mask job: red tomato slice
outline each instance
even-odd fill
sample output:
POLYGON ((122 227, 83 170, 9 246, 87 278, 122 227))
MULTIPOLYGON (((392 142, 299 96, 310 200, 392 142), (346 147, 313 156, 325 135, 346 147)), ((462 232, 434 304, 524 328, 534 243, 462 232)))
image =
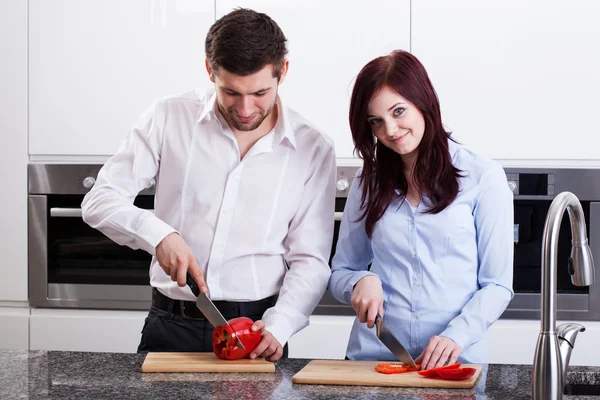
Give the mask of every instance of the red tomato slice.
POLYGON ((417 373, 421 375, 421 376, 430 377, 435 377, 439 376, 438 373, 439 370, 444 370, 457 369, 461 367, 462 363, 463 362, 459 362, 453 364, 441 367, 426 370, 422 370, 417 373))
POLYGON ((438 375, 443 379, 448 380, 465 380, 471 378, 475 374, 476 370, 475 368, 470 368, 461 368, 449 369, 437 371, 438 375))

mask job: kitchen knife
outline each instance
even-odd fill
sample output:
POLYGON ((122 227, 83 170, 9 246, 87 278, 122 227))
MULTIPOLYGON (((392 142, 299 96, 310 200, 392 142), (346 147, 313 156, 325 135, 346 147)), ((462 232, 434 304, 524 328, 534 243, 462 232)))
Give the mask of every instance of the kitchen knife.
POLYGON ((408 352, 394 335, 384 323, 382 318, 378 313, 375 322, 376 328, 376 332, 377 336, 384 345, 403 363, 410 366, 412 368, 416 368, 416 364, 411 356, 408 352))
MULTIPOLYGON (((206 294, 201 292, 196 282, 190 272, 188 270, 186 277, 186 282, 190 287, 194 295, 197 296, 196 303, 197 307, 207 319, 215 328, 219 326, 227 325, 231 327, 211 300, 207 296, 206 294)), ((238 346, 245 350, 245 348, 238 336, 236 337, 238 346)), ((235 332, 232 327, 231 331, 235 332)))

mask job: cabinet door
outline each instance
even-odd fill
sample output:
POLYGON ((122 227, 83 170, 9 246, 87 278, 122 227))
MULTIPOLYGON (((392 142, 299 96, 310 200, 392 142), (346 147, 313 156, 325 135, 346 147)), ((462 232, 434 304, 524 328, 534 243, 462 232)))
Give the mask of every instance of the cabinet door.
POLYGON ((217 19, 237 7, 244 7, 268 14, 278 23, 288 40, 290 67, 288 76, 279 89, 283 101, 301 114, 334 140, 337 157, 353 157, 353 145, 348 120, 349 101, 355 77, 366 63, 376 57, 387 54, 395 49, 410 49, 410 0, 374 0, 367 3, 361 0, 348 0, 343 2, 310 0, 281 1, 277 0, 216 0, 216 13, 217 19))
MULTIPOLYGON (((0 302, 9 301, 27 301, 27 202, 26 198, 27 188, 27 51, 27 4, 23 1, 0 1, 0 161, 0 182, 2 182, 2 196, 0 202, 0 247, 2 251, 0 262, 0 302)), ((0 348, 13 342, 12 338, 18 338, 19 332, 5 329, 6 325, 2 319, 2 310, 0 310, 0 326, 4 332, 0 334, 0 348)))
POLYGON ((600 107, 597 97, 600 90, 600 53, 597 49, 600 42, 600 3, 594 0, 506 0, 500 1, 482 0, 412 0, 412 51, 424 64, 439 95, 445 124, 466 144, 497 159, 535 159, 539 160, 600 159, 595 143, 600 107))
POLYGON ((29 153, 37 155, 109 155, 115 152, 124 136, 144 110, 160 97, 189 90, 195 86, 210 86, 204 65, 204 40, 208 29, 214 20, 214 2, 207 0, 29 0, 29 153))

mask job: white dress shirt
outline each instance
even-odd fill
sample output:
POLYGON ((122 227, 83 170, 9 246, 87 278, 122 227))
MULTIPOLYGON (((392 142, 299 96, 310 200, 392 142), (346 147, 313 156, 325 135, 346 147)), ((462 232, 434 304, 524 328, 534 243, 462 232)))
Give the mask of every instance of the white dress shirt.
POLYGON ((176 230, 190 246, 205 277, 211 300, 254 301, 279 293, 277 304, 262 316, 267 328, 282 345, 296 332, 308 325, 308 319, 326 289, 330 273, 328 262, 333 236, 336 168, 333 142, 314 128, 301 116, 278 101, 278 120, 272 131, 258 141, 242 159, 233 132, 217 110, 215 93, 198 90, 157 100, 140 118, 126 137, 118 151, 102 168, 93 189, 86 195, 82 204, 84 221, 118 243, 136 249, 141 248, 153 255, 150 267, 151 285, 170 298, 193 301, 195 297, 188 286, 180 287, 159 266, 155 256, 155 248, 164 237, 176 230), (135 207, 133 201, 140 191, 148 187, 152 178, 156 178, 155 213, 135 207))

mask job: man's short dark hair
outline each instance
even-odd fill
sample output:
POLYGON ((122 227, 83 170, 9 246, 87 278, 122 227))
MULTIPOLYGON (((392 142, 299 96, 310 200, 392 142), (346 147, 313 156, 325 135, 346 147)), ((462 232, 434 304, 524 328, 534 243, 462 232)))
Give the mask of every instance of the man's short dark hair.
POLYGON ((273 76, 281 79, 281 70, 285 62, 285 57, 287 53, 285 36, 277 24, 268 15, 244 8, 239 8, 220 18, 210 28, 205 43, 206 57, 211 69, 216 72, 221 68, 237 75, 246 76, 259 71, 269 64, 273 66, 273 76))
POLYGON ((231 73, 242 76, 246 76, 255 73, 270 64, 273 68, 273 76, 280 79, 287 52, 286 45, 286 39, 280 27, 268 15, 248 9, 239 8, 222 17, 212 25, 206 37, 205 46, 206 57, 212 70, 216 73, 220 67, 231 73))

